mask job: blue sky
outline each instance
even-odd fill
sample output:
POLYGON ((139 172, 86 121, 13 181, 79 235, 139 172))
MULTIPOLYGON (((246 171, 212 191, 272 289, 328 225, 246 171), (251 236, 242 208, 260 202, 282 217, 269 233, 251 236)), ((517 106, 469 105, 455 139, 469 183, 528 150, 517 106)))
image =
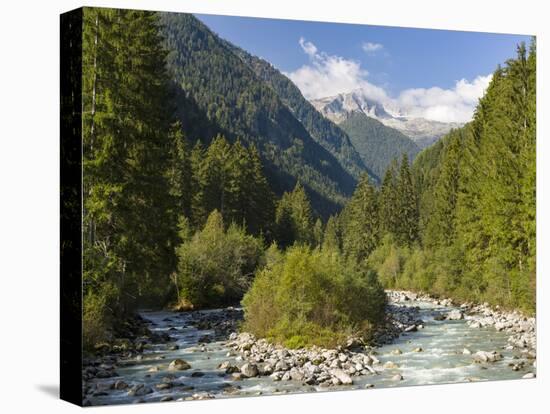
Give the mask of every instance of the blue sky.
POLYGON ((205 24, 222 37, 250 52, 267 60, 293 80, 308 98, 316 98, 346 91, 356 86, 370 90, 375 100, 390 100, 399 106, 427 106, 443 102, 447 106, 454 104, 461 106, 453 116, 453 108, 442 111, 435 118, 467 117, 464 105, 472 106, 484 89, 497 65, 514 56, 516 46, 520 41, 530 42, 529 36, 471 32, 448 31, 348 24, 206 15, 197 15, 205 24), (443 97, 443 101, 438 102, 438 96, 443 97))

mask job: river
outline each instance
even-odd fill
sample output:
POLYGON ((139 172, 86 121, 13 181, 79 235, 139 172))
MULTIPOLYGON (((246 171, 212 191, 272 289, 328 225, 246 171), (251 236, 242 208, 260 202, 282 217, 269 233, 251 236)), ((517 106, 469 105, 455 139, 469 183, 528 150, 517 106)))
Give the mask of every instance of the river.
MULTIPOLYGON (((463 320, 435 320, 434 315, 458 308, 441 306, 430 302, 412 299, 405 306, 418 307, 418 316, 423 322, 423 328, 413 332, 406 332, 389 344, 376 349, 376 357, 381 362, 373 367, 380 373, 353 377, 353 385, 324 387, 317 385, 307 385, 298 380, 275 381, 268 376, 241 379, 237 381, 216 367, 226 360, 240 366, 244 362, 227 346, 228 340, 211 330, 198 328, 190 323, 197 316, 197 312, 180 313, 168 312, 141 312, 142 317, 149 321, 152 332, 168 332, 174 340, 168 344, 157 344, 146 350, 140 357, 119 361, 116 370, 118 377, 105 379, 94 379, 96 383, 105 383, 97 387, 107 390, 88 397, 90 405, 121 404, 174 400, 212 398, 350 389, 391 387, 493 380, 518 379, 530 372, 535 372, 533 361, 526 358, 526 353, 509 346, 507 333, 497 331, 494 327, 472 328, 463 320), (120 379, 130 386, 141 384, 152 389, 145 395, 129 395, 128 389, 115 390, 108 385, 120 379), (501 360, 491 363, 480 364, 473 362, 473 354, 478 351, 498 351, 502 356, 501 360), (168 364, 178 358, 187 361, 192 368, 184 371, 167 371, 168 364), (159 390, 157 385, 164 381, 171 385, 159 390), (205 337, 213 338, 212 342, 200 345, 205 337), (395 368, 383 368, 390 361, 395 364, 395 368), (514 364, 520 364, 521 368, 514 370, 510 367, 514 364), (395 381, 396 374, 402 375, 402 380, 395 381), (472 354, 464 353, 464 349, 470 350, 472 354), (173 349, 175 343, 179 349, 173 349)), ((201 313, 213 315, 221 310, 211 310, 201 313)))

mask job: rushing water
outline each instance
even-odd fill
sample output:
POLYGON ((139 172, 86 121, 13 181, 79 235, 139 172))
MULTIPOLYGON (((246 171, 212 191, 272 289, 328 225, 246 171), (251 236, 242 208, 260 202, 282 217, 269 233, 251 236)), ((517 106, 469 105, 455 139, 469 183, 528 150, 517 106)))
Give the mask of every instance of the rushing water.
POLYGON ((465 320, 449 321, 434 321, 434 311, 448 311, 454 308, 445 308, 426 302, 410 301, 407 306, 418 306, 420 310, 419 318, 424 321, 424 329, 403 334, 391 344, 379 348, 376 355, 381 364, 373 366, 381 374, 353 377, 354 384, 350 386, 326 387, 305 385, 297 381, 274 381, 266 376, 235 381, 216 367, 223 361, 230 361, 239 366, 243 363, 234 356, 228 357, 227 341, 215 341, 202 346, 198 345, 199 340, 206 335, 214 335, 213 331, 201 330, 189 325, 189 314, 165 312, 145 312, 141 315, 151 322, 151 330, 159 332, 168 331, 180 349, 168 351, 169 344, 159 344, 144 352, 141 360, 121 361, 116 371, 121 377, 95 381, 112 382, 120 378, 130 385, 142 383, 153 388, 154 392, 144 396, 129 396, 127 390, 110 390, 107 395, 90 398, 92 405, 159 401, 164 397, 171 396, 174 400, 187 398, 198 393, 208 393, 217 398, 238 396, 365 388, 366 384, 373 384, 374 388, 490 380, 516 379, 535 369, 518 349, 507 349, 508 334, 497 331, 491 327, 479 329, 469 327, 465 320), (462 354, 465 347, 473 353, 477 351, 498 351, 503 355, 503 359, 494 363, 482 364, 473 363, 473 355, 462 354), (168 364, 177 357, 189 362, 192 368, 185 371, 167 371, 168 364), (176 377, 172 379, 176 386, 160 391, 155 388, 168 374, 176 377), (509 364, 525 361, 525 368, 514 372, 509 364), (389 361, 397 364, 397 368, 387 369, 382 366, 389 361), (400 373, 404 380, 396 381, 393 377, 400 373), (402 354, 391 353, 397 349, 401 350, 402 354), (414 348, 421 348, 422 352, 414 352, 414 348))

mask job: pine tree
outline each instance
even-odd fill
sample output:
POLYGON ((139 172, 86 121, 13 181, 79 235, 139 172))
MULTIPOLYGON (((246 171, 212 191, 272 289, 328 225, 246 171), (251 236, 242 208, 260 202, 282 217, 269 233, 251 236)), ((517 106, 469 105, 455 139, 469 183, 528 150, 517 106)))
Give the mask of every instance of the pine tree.
POLYGON ((303 186, 298 181, 291 195, 292 205, 291 215, 292 217, 294 232, 294 238, 296 242, 303 244, 313 244, 313 233, 312 229, 313 225, 313 219, 311 207, 308 197, 303 186))
POLYGON ((397 180, 397 214, 399 218, 396 234, 397 240, 402 243, 407 245, 411 245, 418 240, 418 226, 419 220, 418 201, 409 166, 408 156, 404 153, 399 170, 399 176, 397 180))
POLYGON ((367 259, 370 254, 377 246, 379 239, 379 225, 378 218, 379 216, 377 194, 374 187, 370 182, 366 173, 361 179, 351 199, 348 203, 343 213, 344 220, 343 239, 343 250, 345 254, 360 263, 367 259))
POLYGON ((277 239, 280 246, 284 248, 296 243, 310 245, 314 242, 313 227, 313 218, 310 203, 304 188, 298 181, 294 189, 291 193, 284 193, 277 206, 276 215, 277 239))
POLYGON ((83 31, 83 168, 85 268, 85 294, 110 286, 115 296, 109 306, 112 312, 126 312, 144 298, 163 294, 169 275, 175 267, 174 250, 177 226, 167 173, 171 141, 169 137, 172 109, 170 104, 169 83, 165 68, 166 53, 159 35, 157 14, 152 12, 125 10, 85 8, 83 31))
POLYGON ((317 218, 317 219, 313 228, 313 243, 315 247, 320 248, 323 242, 323 224, 320 218, 317 218))
POLYGON ((390 233, 396 236, 400 219, 399 215, 397 198, 398 194, 396 177, 397 173, 397 161, 395 158, 388 167, 384 176, 383 182, 379 192, 380 194, 379 213, 380 229, 382 235, 390 233))
POLYGON ((330 216, 326 224, 324 233, 323 238, 322 250, 328 252, 340 252, 340 245, 338 227, 337 218, 334 216, 330 216))

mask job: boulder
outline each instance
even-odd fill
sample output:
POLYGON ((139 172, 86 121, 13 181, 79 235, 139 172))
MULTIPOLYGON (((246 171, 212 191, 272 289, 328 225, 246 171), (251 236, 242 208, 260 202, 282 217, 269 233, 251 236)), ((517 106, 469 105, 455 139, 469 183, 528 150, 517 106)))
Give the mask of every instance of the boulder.
POLYGON ((293 367, 289 372, 290 376, 292 380, 301 381, 303 380, 305 376, 303 372, 302 371, 298 369, 293 367))
POLYGON ((536 377, 536 375, 534 373, 530 372, 526 374, 521 378, 526 379, 531 379, 536 377))
POLYGON ((449 320, 460 320, 464 319, 464 315, 463 312, 457 309, 455 309, 447 314, 446 319, 449 320))
POLYGON ((283 360, 279 360, 275 365, 275 371, 287 371, 289 368, 288 364, 283 360))
POLYGON ((257 365, 252 363, 246 363, 240 368, 241 372, 244 376, 249 378, 258 376, 259 372, 257 365))
POLYGON ((330 373, 334 378, 338 379, 339 382, 344 385, 349 385, 353 384, 353 381, 351 377, 344 371, 340 369, 334 369, 330 371, 330 373))
POLYGON ((403 376, 401 374, 397 374, 392 377, 393 382, 394 381, 399 381, 403 380, 403 376))
POLYGON ((182 359, 176 359, 171 362, 168 367, 168 370, 177 371, 186 370, 191 368, 191 366, 189 363, 182 359))
POLYGON ((134 386, 128 391, 128 396, 141 396, 153 393, 153 390, 149 387, 148 387, 143 384, 138 384, 134 386))
POLYGON ((122 390, 128 388, 128 384, 121 380, 119 380, 114 383, 113 388, 117 390, 122 390))
POLYGON ((502 355, 499 353, 495 351, 491 352, 483 351, 479 351, 474 354, 474 362, 480 363, 495 362, 501 359, 502 359, 502 355))

